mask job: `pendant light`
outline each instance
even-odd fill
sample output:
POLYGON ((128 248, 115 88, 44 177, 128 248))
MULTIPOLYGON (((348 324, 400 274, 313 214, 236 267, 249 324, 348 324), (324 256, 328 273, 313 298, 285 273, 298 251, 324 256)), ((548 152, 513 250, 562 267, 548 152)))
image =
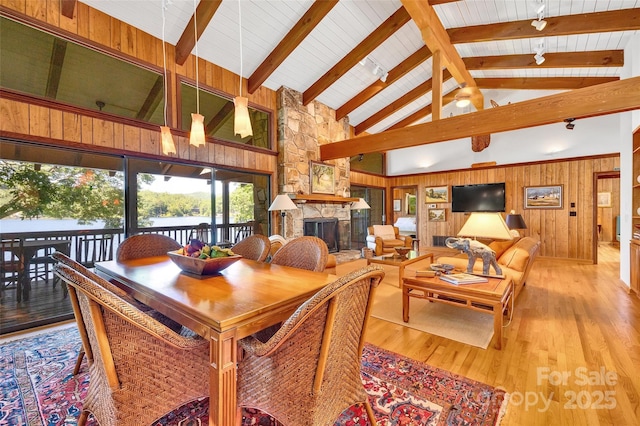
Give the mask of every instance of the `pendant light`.
POLYGON ((243 138, 253 135, 248 109, 248 98, 242 96, 243 61, 242 48, 242 31, 241 8, 241 0, 238 0, 239 21, 240 59, 240 72, 239 79, 240 83, 239 92, 239 96, 234 98, 235 111, 234 114, 234 134, 239 134, 243 138))
POLYGON ((161 139, 162 153, 165 155, 172 155, 176 154, 175 144, 170 129, 167 125, 167 75, 166 58, 165 35, 166 18, 165 13, 167 7, 166 0, 162 0, 162 39, 164 82, 164 104, 163 108, 164 114, 164 126, 160 126, 161 132, 161 139))
POLYGON ((205 146, 204 117, 200 113, 199 108, 200 104, 199 99, 199 85, 198 48, 197 17, 197 0, 193 0, 194 8, 194 16, 193 14, 194 22, 195 44, 195 69, 196 91, 196 113, 191 113, 192 120, 190 136, 190 145, 197 147, 205 146))

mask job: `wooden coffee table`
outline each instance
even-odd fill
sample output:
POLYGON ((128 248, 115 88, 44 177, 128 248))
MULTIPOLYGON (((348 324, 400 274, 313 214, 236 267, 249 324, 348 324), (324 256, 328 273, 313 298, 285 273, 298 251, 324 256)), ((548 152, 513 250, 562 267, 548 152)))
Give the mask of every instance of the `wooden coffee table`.
POLYGON ((403 322, 409 322, 409 305, 410 297, 418 298, 440 303, 445 303, 462 308, 483 312, 493 313, 494 321, 495 349, 501 349, 502 343, 503 314, 506 310, 507 314, 513 310, 513 284, 510 278, 500 279, 490 277, 488 282, 482 283, 458 285, 451 284, 436 277, 431 278, 415 277, 403 277, 402 282, 402 292, 403 322))
POLYGON ((399 282, 398 287, 401 288, 404 274, 404 270, 407 265, 428 259, 433 263, 434 261, 434 257, 432 253, 426 253, 420 254, 420 252, 412 249, 404 258, 397 255, 389 254, 380 256, 376 256, 367 259, 367 266, 372 263, 390 265, 399 267, 399 282))

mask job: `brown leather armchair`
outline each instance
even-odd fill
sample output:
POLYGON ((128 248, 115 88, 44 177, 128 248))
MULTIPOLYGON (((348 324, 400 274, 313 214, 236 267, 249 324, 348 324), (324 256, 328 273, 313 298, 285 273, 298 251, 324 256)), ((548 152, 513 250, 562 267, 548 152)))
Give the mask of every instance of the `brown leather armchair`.
POLYGON ((373 250, 375 256, 378 256, 389 253, 395 253, 395 247, 403 247, 412 248, 413 244, 413 239, 409 236, 400 235, 398 227, 390 225, 375 225, 367 228, 369 233, 366 238, 367 247, 373 250))

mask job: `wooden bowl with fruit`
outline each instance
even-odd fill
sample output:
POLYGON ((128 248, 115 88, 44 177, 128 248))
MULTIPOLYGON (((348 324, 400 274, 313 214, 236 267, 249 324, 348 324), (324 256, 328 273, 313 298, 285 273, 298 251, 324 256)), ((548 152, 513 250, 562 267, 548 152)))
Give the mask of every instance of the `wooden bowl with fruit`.
POLYGON ((190 243, 183 248, 173 251, 167 253, 171 259, 182 271, 193 274, 200 275, 210 275, 218 273, 226 268, 238 260, 243 256, 235 254, 228 248, 221 248, 217 246, 211 246, 193 238, 190 243))

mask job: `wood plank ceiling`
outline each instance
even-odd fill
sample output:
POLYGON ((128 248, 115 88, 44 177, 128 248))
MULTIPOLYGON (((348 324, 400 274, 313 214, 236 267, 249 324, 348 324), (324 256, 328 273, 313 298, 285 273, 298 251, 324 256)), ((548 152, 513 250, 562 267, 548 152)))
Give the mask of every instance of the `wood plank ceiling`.
MULTIPOLYGON (((239 75, 241 68, 250 93, 262 85, 275 90, 283 85, 303 93, 303 104, 316 100, 336 110, 337 119, 348 116, 357 135, 370 134, 366 151, 345 142, 322 151, 323 159, 348 156, 362 152, 380 152, 399 147, 381 133, 405 129, 405 144, 419 145, 430 141, 420 139, 420 124, 464 114, 470 117, 487 107, 507 104, 512 91, 536 93, 540 90, 571 91, 598 85, 605 88, 620 79, 625 43, 640 32, 640 0, 390 0, 262 0, 156 0, 80 0, 91 6, 160 38, 163 4, 167 18, 166 41, 176 45, 176 61, 181 64, 195 48, 193 11, 197 4, 198 55, 239 75), (463 109, 454 107, 455 96, 468 96, 472 106, 463 109), (536 63, 535 54, 541 48, 544 62, 536 63), (546 20, 546 25, 540 32, 532 24, 546 20)), ((596 115, 604 110, 595 99, 583 92, 562 99, 594 102, 593 107, 581 108, 583 116, 596 115)), ((566 116, 566 110, 544 115, 538 122, 562 121, 566 116)), ((633 99, 616 110, 640 109, 640 100, 633 99)), ((62 0, 63 13, 73 12, 73 0, 62 0)), ((460 136, 459 131, 444 134, 438 131, 442 141, 460 136)), ((492 111, 489 120, 499 122, 503 112, 492 111)), ((518 128, 539 124, 518 119, 518 128)))

